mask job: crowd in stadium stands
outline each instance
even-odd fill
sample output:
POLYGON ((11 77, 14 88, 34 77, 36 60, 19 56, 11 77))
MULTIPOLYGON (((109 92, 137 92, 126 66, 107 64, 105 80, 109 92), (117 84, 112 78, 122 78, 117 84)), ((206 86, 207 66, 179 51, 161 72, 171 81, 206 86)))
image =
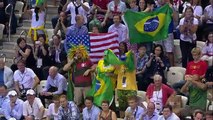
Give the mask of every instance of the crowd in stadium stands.
MULTIPOLYGON (((16 55, 14 63, 11 67, 6 66, 4 58, 0 58, 0 120, 101 120, 116 120, 121 118, 127 120, 213 120, 213 14, 213 0, 88 0, 53 0, 55 6, 59 1, 58 12, 52 19, 52 25, 54 34, 50 42, 45 31, 45 7, 47 7, 46 0, 41 4, 35 4, 35 0, 0 0, 0 23, 5 25, 4 34, 8 34, 8 23, 9 15, 5 14, 5 9, 8 4, 15 5, 16 1, 20 1, 24 2, 23 14, 31 14, 31 25, 29 33, 34 46, 29 45, 24 37, 17 38, 17 44, 14 51, 16 55), (115 86, 112 88, 115 96, 113 101, 102 100, 100 107, 94 104, 94 96, 87 96, 86 92, 90 90, 92 85, 92 81, 95 75, 97 64, 92 63, 89 57, 85 57, 85 54, 80 49, 75 51, 73 58, 68 57, 63 44, 67 35, 84 35, 90 32, 95 33, 118 32, 119 52, 118 58, 123 60, 129 50, 133 51, 134 57, 135 70, 132 72, 126 70, 125 66, 114 66, 113 72, 107 73, 110 77, 115 77, 115 86), (127 9, 137 12, 143 12, 148 13, 156 10, 168 3, 173 11, 171 23, 169 25, 168 36, 165 40, 154 42, 131 44, 128 37, 128 29, 121 17, 127 9), (182 66, 186 71, 183 78, 173 84, 168 84, 167 73, 171 67, 182 66), (180 52, 182 56, 181 65, 177 65, 175 61, 174 43, 174 39, 179 39, 180 43, 180 52), (74 94, 73 102, 68 99, 68 77, 73 78, 74 94), (201 48, 196 45, 197 41, 202 41, 206 44, 201 48), (41 90, 37 89, 41 84, 45 81, 41 90), (143 91, 145 95, 141 97, 138 93, 143 91), (96 21, 95 25, 89 23, 96 21), (187 99, 184 102, 183 98, 187 99)), ((16 34, 17 20, 13 12, 11 26, 11 34, 16 34)), ((24 22, 22 17, 18 24, 24 22)))

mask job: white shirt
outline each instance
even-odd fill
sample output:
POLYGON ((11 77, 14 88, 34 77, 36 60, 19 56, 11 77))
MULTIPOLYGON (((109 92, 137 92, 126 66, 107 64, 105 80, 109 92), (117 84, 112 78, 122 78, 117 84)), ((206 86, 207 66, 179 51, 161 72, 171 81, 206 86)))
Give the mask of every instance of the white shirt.
MULTIPOLYGON (((181 34, 180 37, 181 40, 188 42, 192 42, 190 38, 185 38, 185 35, 183 34, 181 34)), ((198 18, 194 18, 193 23, 193 25, 198 25, 199 23, 200 22, 196 19, 198 18)), ((180 21, 179 25, 183 25, 185 20, 185 18, 182 18, 180 21)), ((197 38, 196 33, 194 33, 193 36, 193 40, 196 40, 197 38)))
POLYGON ((174 113, 173 113, 166 119, 165 119, 163 115, 159 116, 157 120, 179 120, 181 119, 174 113))
MULTIPOLYGON (((206 14, 208 16, 213 18, 213 5, 209 5, 205 7, 207 8, 204 9, 204 14, 206 14)), ((208 20, 207 23, 213 24, 213 21, 208 20)))
POLYGON ((54 117, 54 120, 58 120, 58 112, 55 111, 55 104, 53 103, 51 103, 48 108, 48 113, 46 114, 50 117, 54 116, 52 117, 54 117))
POLYGON ((37 117, 41 115, 39 115, 40 113, 39 109, 40 110, 41 107, 42 109, 43 105, 40 99, 36 97, 34 100, 33 105, 31 106, 28 101, 28 100, 25 101, 23 105, 23 115, 26 116, 34 115, 35 117, 35 119, 40 119, 37 117))
MULTIPOLYGON (((75 9, 76 8, 75 5, 78 6, 76 2, 75 1, 73 5, 73 2, 70 2, 67 7, 66 11, 70 11, 71 15, 71 25, 75 24, 76 23, 75 18, 76 14, 75 9)), ((82 6, 81 5, 78 9, 78 14, 83 16, 84 18, 84 22, 85 24, 89 21, 87 21, 87 16, 88 12, 84 10, 82 6)), ((89 5, 89 3, 87 2, 82 3, 89 8, 90 8, 89 5)))
POLYGON ((44 25, 45 17, 45 13, 46 12, 42 11, 38 13, 39 17, 38 21, 36 21, 36 16, 34 10, 35 9, 31 9, 32 13, 32 17, 31 26, 33 28, 39 27, 43 25, 44 25))
POLYGON ((209 43, 207 46, 207 42, 204 47, 202 49, 202 54, 204 55, 213 56, 213 43, 209 43))
POLYGON ((18 70, 15 71, 14 76, 14 81, 19 83, 21 89, 22 88, 23 90, 23 86, 25 88, 33 88, 33 83, 35 82, 34 77, 35 79, 36 75, 33 71, 33 70, 29 68, 25 68, 25 69, 24 73, 22 73, 18 70))
POLYGON ((115 26, 115 24, 111 25, 108 29, 108 32, 117 32, 118 34, 118 39, 119 43, 123 41, 126 41, 127 39, 128 34, 127 31, 127 27, 123 24, 120 23, 118 26, 115 26))
POLYGON ((154 102, 155 106, 155 111, 158 113, 160 113, 163 107, 163 100, 162 102, 163 97, 162 93, 162 89, 159 91, 154 91, 153 94, 152 98, 149 100, 152 102, 154 102))

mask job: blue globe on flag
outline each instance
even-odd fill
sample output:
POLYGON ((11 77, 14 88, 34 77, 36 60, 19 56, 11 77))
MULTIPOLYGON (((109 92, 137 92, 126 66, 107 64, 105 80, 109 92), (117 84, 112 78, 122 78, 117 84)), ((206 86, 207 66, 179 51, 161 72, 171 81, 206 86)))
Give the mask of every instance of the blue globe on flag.
POLYGON ((158 28, 159 24, 159 19, 157 15, 156 17, 148 19, 144 24, 144 31, 147 32, 152 32, 156 30, 158 28))

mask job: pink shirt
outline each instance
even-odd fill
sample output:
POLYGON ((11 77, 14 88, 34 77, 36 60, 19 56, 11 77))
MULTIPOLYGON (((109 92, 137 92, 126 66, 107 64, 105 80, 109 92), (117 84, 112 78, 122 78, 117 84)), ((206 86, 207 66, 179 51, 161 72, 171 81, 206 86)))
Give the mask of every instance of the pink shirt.
POLYGON ((119 43, 123 41, 126 41, 127 39, 128 34, 127 31, 127 27, 123 24, 120 23, 118 26, 115 26, 115 24, 111 25, 108 30, 108 32, 117 32, 118 34, 118 39, 119 43))

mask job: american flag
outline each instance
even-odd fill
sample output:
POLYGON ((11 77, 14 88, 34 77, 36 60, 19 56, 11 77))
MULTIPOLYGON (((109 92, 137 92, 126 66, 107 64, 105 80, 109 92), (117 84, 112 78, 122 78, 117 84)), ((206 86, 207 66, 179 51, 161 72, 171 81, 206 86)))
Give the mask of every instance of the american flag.
POLYGON ((88 35, 79 35, 75 37, 71 36, 67 36, 66 40, 65 41, 65 47, 67 50, 71 47, 70 44, 78 45, 81 44, 87 46, 89 53, 90 58, 93 63, 97 63, 104 55, 104 51, 107 49, 109 49, 113 50, 115 54, 118 54, 119 52, 119 48, 118 35, 115 31, 114 33, 101 33, 97 34, 91 33, 88 35))

